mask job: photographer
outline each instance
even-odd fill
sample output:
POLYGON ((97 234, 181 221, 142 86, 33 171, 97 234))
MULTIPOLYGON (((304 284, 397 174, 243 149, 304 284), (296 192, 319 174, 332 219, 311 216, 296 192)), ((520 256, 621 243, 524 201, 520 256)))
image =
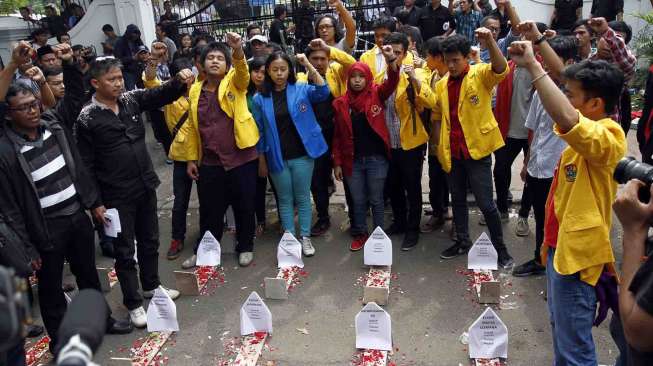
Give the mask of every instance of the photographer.
POLYGON ((644 182, 634 179, 628 182, 621 193, 617 197, 613 207, 616 214, 623 227, 623 252, 622 275, 619 291, 619 310, 624 333, 629 348, 627 353, 628 365, 649 365, 653 363, 653 260, 646 251, 646 244, 648 232, 653 218, 653 199, 643 204, 638 197, 638 193, 642 188, 646 190, 644 182))

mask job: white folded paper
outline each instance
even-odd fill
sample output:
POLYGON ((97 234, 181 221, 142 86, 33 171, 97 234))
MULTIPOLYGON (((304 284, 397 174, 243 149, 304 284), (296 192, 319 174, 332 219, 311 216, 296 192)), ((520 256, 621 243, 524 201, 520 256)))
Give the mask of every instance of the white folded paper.
POLYGON ((484 231, 470 249, 468 253, 468 269, 485 270, 498 270, 498 255, 490 239, 484 231))
POLYGON ((377 227, 369 237, 366 242, 364 248, 364 265, 383 266, 392 266, 392 244, 391 240, 381 228, 377 227))
POLYGON ((272 325, 272 316, 269 309, 258 294, 254 290, 249 296, 241 308, 240 313, 240 328, 242 337, 257 332, 265 332, 271 334, 273 330, 272 325))
POLYGON ((173 331, 179 331, 179 327, 177 318, 176 307, 174 302, 163 288, 160 285, 156 290, 149 304, 147 311, 147 328, 148 332, 173 331))
POLYGON ((305 267, 302 258, 302 249, 301 245, 297 239, 290 233, 286 231, 283 235, 279 243, 277 251, 278 267, 281 268, 287 268, 296 266, 301 268, 305 267))
POLYGON ((374 302, 370 302, 364 306, 362 310, 355 316, 356 338, 356 348, 361 349, 370 349, 392 351, 391 319, 388 313, 374 302))
POLYGON ((468 331, 469 351, 470 358, 481 358, 488 359, 500 357, 501 358, 507 358, 508 334, 507 328, 495 312, 488 306, 480 317, 471 325, 468 331))
POLYGON ((198 247, 197 253, 196 266, 219 266, 221 263, 221 248, 220 244, 217 239, 213 236, 211 232, 207 230, 202 238, 198 247))

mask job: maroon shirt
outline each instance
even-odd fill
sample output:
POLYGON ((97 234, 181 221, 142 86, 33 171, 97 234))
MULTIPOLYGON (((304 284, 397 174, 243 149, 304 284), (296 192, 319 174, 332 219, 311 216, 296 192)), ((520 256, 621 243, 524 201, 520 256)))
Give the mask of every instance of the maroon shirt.
POLYGON ((202 159, 201 164, 212 166, 222 166, 226 171, 235 168, 258 158, 258 154, 254 146, 244 149, 239 149, 236 144, 233 119, 229 118, 219 105, 216 93, 202 89, 198 103, 198 123, 199 131, 202 143, 202 159))
POLYGON ((450 138, 450 142, 451 156, 456 159, 469 159, 470 157, 469 151, 467 147, 463 130, 458 117, 458 106, 462 83, 469 70, 469 66, 467 66, 463 73, 457 78, 449 77, 447 85, 448 89, 449 107, 451 125, 450 138))

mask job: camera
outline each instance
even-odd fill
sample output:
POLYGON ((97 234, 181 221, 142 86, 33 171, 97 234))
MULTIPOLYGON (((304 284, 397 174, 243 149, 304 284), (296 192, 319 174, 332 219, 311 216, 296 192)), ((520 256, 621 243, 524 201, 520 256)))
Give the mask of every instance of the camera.
POLYGON ((639 196, 640 201, 648 203, 650 199, 650 187, 653 182, 653 166, 638 161, 633 157, 625 157, 619 161, 615 169, 613 177, 618 183, 623 184, 627 183, 630 179, 637 179, 643 182, 647 186, 639 191, 639 196))

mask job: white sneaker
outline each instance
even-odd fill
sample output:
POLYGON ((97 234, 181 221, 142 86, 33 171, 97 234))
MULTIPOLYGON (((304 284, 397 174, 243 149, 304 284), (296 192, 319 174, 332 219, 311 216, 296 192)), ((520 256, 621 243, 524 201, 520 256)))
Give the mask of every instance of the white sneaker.
MULTIPOLYGON (((173 300, 177 299, 180 295, 179 291, 172 289, 167 288, 163 286, 161 286, 168 294, 169 297, 173 300)), ((143 297, 148 299, 152 298, 156 289, 155 289, 147 291, 143 291, 143 297)))
POLYGON ((147 323, 147 316, 145 311, 143 307, 142 306, 135 309, 129 311, 129 315, 132 323, 136 328, 142 328, 146 327, 147 323))
POLYGON ((249 265, 253 260, 253 252, 243 252, 239 254, 239 264, 240 266, 245 267, 249 265))
POLYGON ((516 226, 515 233, 517 236, 524 237, 529 235, 530 233, 530 229, 527 218, 519 217, 516 226))
POLYGON ((194 254, 183 262, 182 263, 181 267, 183 268, 181 269, 190 269, 195 267, 196 266, 197 256, 194 254))
POLYGON ((305 256, 309 257, 314 255, 315 253, 315 249, 309 237, 302 237, 301 241, 302 245, 302 251, 305 256))

